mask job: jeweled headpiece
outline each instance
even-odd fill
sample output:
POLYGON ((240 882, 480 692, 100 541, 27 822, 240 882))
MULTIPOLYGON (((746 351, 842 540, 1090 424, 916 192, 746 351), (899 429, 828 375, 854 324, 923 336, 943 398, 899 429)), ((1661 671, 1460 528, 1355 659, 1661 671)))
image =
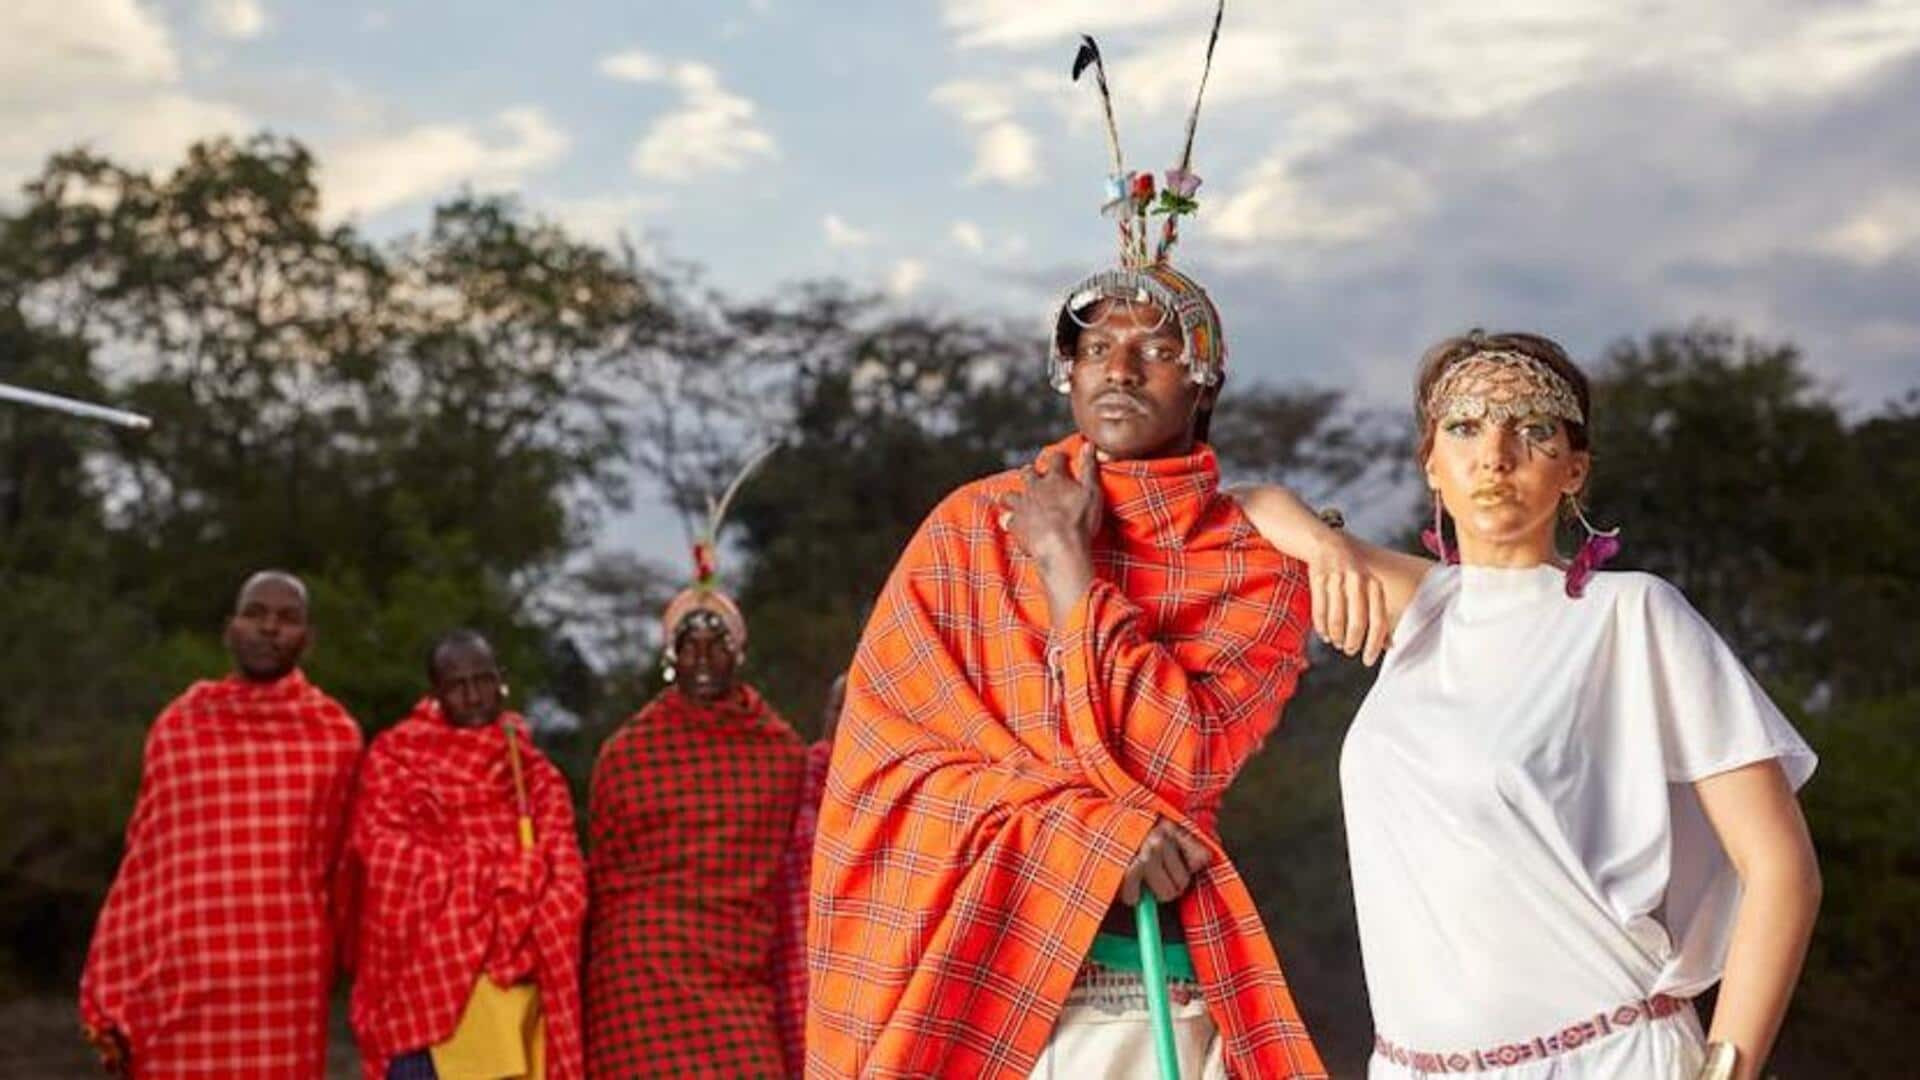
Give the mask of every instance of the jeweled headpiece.
POLYGON ((1478 352, 1448 367, 1433 385, 1423 406, 1426 420, 1435 426, 1462 419, 1485 420, 1502 424, 1533 417, 1551 417, 1583 425, 1586 421, 1573 387, 1549 365, 1538 358, 1516 350, 1492 349, 1478 352))
POLYGON ((1164 185, 1156 192, 1153 174, 1126 170, 1102 57, 1094 38, 1083 35, 1070 72, 1075 82, 1091 67, 1101 101, 1112 158, 1102 213, 1116 220, 1120 244, 1120 266, 1091 274, 1069 289, 1055 310, 1051 324, 1050 383, 1063 393, 1068 389, 1073 358, 1066 343, 1089 324, 1079 314, 1103 299, 1138 304, 1151 303, 1177 322, 1185 347, 1181 360, 1196 385, 1215 386, 1222 377, 1227 354, 1218 311, 1198 282, 1169 266, 1169 256, 1179 237, 1179 219, 1197 211, 1195 196, 1202 180, 1191 169, 1193 143, 1199 111, 1224 12, 1224 0, 1219 0, 1209 37, 1199 87, 1187 120, 1183 150, 1177 166, 1164 172, 1164 185), (1162 217, 1158 240, 1150 247, 1152 217, 1162 217))

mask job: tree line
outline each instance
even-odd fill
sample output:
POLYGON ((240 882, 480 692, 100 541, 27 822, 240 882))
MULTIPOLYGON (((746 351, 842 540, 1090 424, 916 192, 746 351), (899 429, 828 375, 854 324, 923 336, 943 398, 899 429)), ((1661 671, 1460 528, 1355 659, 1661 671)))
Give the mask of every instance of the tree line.
MULTIPOLYGON (((905 538, 939 497, 961 482, 1021 460, 1069 426, 1041 373, 1042 343, 1020 323, 913 310, 829 280, 743 301, 704 284, 696 271, 580 240, 509 201, 458 195, 436 206, 423 230, 383 243, 321 217, 314 158, 296 142, 263 136, 198 144, 173 169, 143 173, 84 150, 54 156, 0 220, 0 380, 115 403, 155 417, 149 433, 102 429, 15 407, 0 414, 0 820, 0 993, 69 993, 131 809, 145 723, 186 682, 224 669, 218 631, 244 572, 269 564, 299 571, 313 587, 317 644, 308 671, 374 732, 397 720, 423 691, 422 649, 440 629, 474 624, 496 641, 520 700, 569 721, 541 736, 579 785, 600 740, 658 686, 656 612, 687 573, 610 547, 605 524, 653 489, 690 522, 748 454, 773 441, 782 446, 737 503, 725 564, 752 621, 749 678, 806 734, 905 538)), ((1796 347, 1703 323, 1625 338, 1586 365, 1596 378, 1594 512, 1626 526, 1624 564, 1666 575, 1730 640, 1824 756, 1805 798, 1829 885, 1807 975, 1778 1052, 1782 1075, 1884 1071, 1919 1014, 1901 962, 1920 950, 1920 810, 1910 780, 1920 763, 1911 717, 1920 700, 1920 530, 1920 395, 1853 415, 1809 375, 1796 347)), ((1335 1069, 1357 1068, 1369 1039, 1341 835, 1335 765, 1340 739, 1371 673, 1322 656, 1273 740, 1229 796, 1222 823, 1335 1069)), ((1232 384, 1212 428, 1228 476, 1273 479, 1414 532, 1420 512, 1407 413, 1359 407, 1329 387, 1232 384)))

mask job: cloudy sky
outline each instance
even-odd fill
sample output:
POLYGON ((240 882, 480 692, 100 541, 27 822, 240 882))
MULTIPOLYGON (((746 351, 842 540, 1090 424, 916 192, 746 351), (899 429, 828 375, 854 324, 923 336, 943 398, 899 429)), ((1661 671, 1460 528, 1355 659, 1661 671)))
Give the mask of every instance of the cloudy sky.
MULTIPOLYGON (((598 238, 625 233, 674 256, 702 262, 722 286, 757 294, 828 273, 889 289, 909 304, 1039 316, 1055 290, 1112 255, 1111 232, 1096 214, 1107 157, 1092 91, 1066 79, 1076 33, 1096 32, 1108 55, 1129 167, 1170 166, 1197 75, 1211 0, 812 0, 613 0, 557 3, 240 0, 10 0, 0 8, 0 187, 13 190, 52 150, 82 142, 134 162, 165 165, 195 136, 265 128, 304 139, 321 159, 327 212, 385 236, 420 226, 432 201, 462 187, 519 193, 530 207, 598 238)), ((1369 0, 1232 0, 1197 143, 1202 212, 1183 242, 1183 260, 1221 300, 1238 375, 1343 385, 1364 400, 1398 405, 1421 346, 1469 325, 1546 331, 1585 356, 1622 336, 1705 317, 1804 345, 1812 368, 1853 409, 1864 412, 1920 383, 1920 0, 1369 0)))

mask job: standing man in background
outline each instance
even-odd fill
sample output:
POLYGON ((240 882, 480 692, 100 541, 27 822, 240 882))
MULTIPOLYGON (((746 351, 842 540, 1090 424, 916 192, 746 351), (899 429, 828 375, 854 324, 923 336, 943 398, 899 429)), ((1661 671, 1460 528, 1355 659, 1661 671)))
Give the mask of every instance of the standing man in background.
POLYGON ((778 1029, 773 960, 781 912, 780 877, 804 778, 805 751, 798 736, 740 676, 748 629, 736 603, 704 576, 668 604, 662 626, 670 685, 602 745, 591 780, 589 873, 591 890, 586 980, 588 1073, 605 1078, 780 1077, 787 1069, 778 1029))
POLYGON ((87 1035, 110 1072, 142 1078, 316 1078, 324 1073, 329 992, 336 968, 330 881, 343 836, 349 791, 362 743, 360 728, 342 707, 307 681, 297 666, 310 644, 308 594, 303 582, 288 573, 262 570, 245 581, 224 632, 234 671, 222 680, 197 682, 159 714, 147 738, 140 791, 128 828, 124 858, 96 925, 81 983, 80 1008, 87 1035))

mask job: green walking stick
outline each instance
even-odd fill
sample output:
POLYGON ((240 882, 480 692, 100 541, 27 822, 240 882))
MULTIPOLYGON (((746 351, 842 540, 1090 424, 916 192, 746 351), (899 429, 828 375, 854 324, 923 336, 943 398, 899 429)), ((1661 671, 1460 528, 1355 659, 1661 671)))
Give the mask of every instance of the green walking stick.
POLYGON ((1160 1077, 1164 1080, 1179 1080, 1180 1070, 1173 1030, 1165 960, 1156 900, 1151 892, 1144 890, 1136 907, 1136 925, 1143 965, 1149 1016, 1153 1030, 1160 1077))

